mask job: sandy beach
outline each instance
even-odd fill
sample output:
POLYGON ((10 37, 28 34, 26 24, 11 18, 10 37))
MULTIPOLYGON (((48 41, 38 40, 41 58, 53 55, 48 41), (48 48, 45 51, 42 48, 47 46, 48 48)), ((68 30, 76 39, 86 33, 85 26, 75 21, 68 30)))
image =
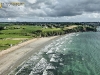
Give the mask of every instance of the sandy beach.
POLYGON ((54 36, 52 37, 38 38, 32 39, 23 43, 19 44, 8 49, 0 52, 0 75, 7 75, 7 73, 8 73, 19 65, 25 60, 29 58, 29 56, 30 56, 41 49, 43 47, 47 44, 46 43, 57 37, 58 36, 54 36))

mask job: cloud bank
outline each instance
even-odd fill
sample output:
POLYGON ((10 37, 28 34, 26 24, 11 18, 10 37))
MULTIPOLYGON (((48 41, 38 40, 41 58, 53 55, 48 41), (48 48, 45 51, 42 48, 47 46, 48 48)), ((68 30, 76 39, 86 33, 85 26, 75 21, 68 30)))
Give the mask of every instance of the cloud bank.
MULTIPOLYGON (((66 18, 72 17, 76 17, 76 18, 81 15, 82 18, 83 14, 88 14, 87 17, 90 18, 90 17, 89 13, 90 14, 96 13, 93 15, 95 15, 99 16, 100 14, 100 0, 13 0, 15 1, 11 0, 7 1, 9 0, 0 0, 0 2, 4 3, 17 2, 24 2, 24 5, 19 6, 5 5, 7 4, 2 5, 2 8, 0 10, 0 18, 20 18, 18 19, 22 18, 26 19, 27 18, 34 18, 39 17, 40 19, 40 17, 44 18, 49 19, 49 17, 54 18, 52 17, 57 18, 57 17, 59 18, 64 17, 62 18, 68 17, 66 18)), ((91 15, 93 19, 94 18, 96 17, 91 15)), ((96 18, 98 18, 97 16, 96 18)))

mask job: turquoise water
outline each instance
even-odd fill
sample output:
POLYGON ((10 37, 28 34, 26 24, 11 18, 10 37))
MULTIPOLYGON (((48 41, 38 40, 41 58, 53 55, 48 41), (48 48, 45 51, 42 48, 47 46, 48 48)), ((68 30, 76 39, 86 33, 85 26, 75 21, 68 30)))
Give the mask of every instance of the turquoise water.
POLYGON ((39 53, 37 53, 29 58, 28 61, 25 62, 16 69, 9 74, 10 75, 100 75, 100 32, 85 32, 81 33, 81 32, 79 33, 74 33, 68 34, 56 40, 54 40, 49 44, 45 46, 45 47, 41 49, 39 53))

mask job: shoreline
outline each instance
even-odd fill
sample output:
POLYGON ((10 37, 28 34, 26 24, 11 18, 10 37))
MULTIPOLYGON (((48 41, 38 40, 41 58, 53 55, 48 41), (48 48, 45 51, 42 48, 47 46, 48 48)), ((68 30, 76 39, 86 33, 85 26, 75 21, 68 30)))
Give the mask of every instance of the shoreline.
POLYGON ((29 43, 36 41, 38 38, 33 38, 35 39, 31 39, 27 41, 23 42, 11 47, 5 50, 0 51, 0 57, 6 54, 16 50, 17 49, 18 49, 28 44, 29 43))
POLYGON ((50 41, 57 38, 58 37, 60 36, 53 36, 51 37, 38 38, 32 39, 30 40, 17 45, 12 47, 8 49, 3 52, 4 51, 0 52, 0 75, 6 75, 15 68, 30 57, 32 55, 37 52, 43 47, 46 45, 48 45, 46 44, 52 42, 50 41))

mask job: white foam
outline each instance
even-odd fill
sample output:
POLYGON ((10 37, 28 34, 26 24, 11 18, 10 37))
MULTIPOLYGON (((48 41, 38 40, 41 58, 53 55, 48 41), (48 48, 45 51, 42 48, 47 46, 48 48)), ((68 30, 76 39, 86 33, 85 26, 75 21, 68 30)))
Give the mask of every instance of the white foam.
POLYGON ((39 61, 39 64, 38 62, 34 68, 33 66, 33 69, 29 75, 32 75, 36 73, 40 73, 40 72, 44 71, 47 65, 47 60, 43 58, 39 61))
POLYGON ((48 72, 45 70, 44 69, 43 75, 48 75, 48 72))

